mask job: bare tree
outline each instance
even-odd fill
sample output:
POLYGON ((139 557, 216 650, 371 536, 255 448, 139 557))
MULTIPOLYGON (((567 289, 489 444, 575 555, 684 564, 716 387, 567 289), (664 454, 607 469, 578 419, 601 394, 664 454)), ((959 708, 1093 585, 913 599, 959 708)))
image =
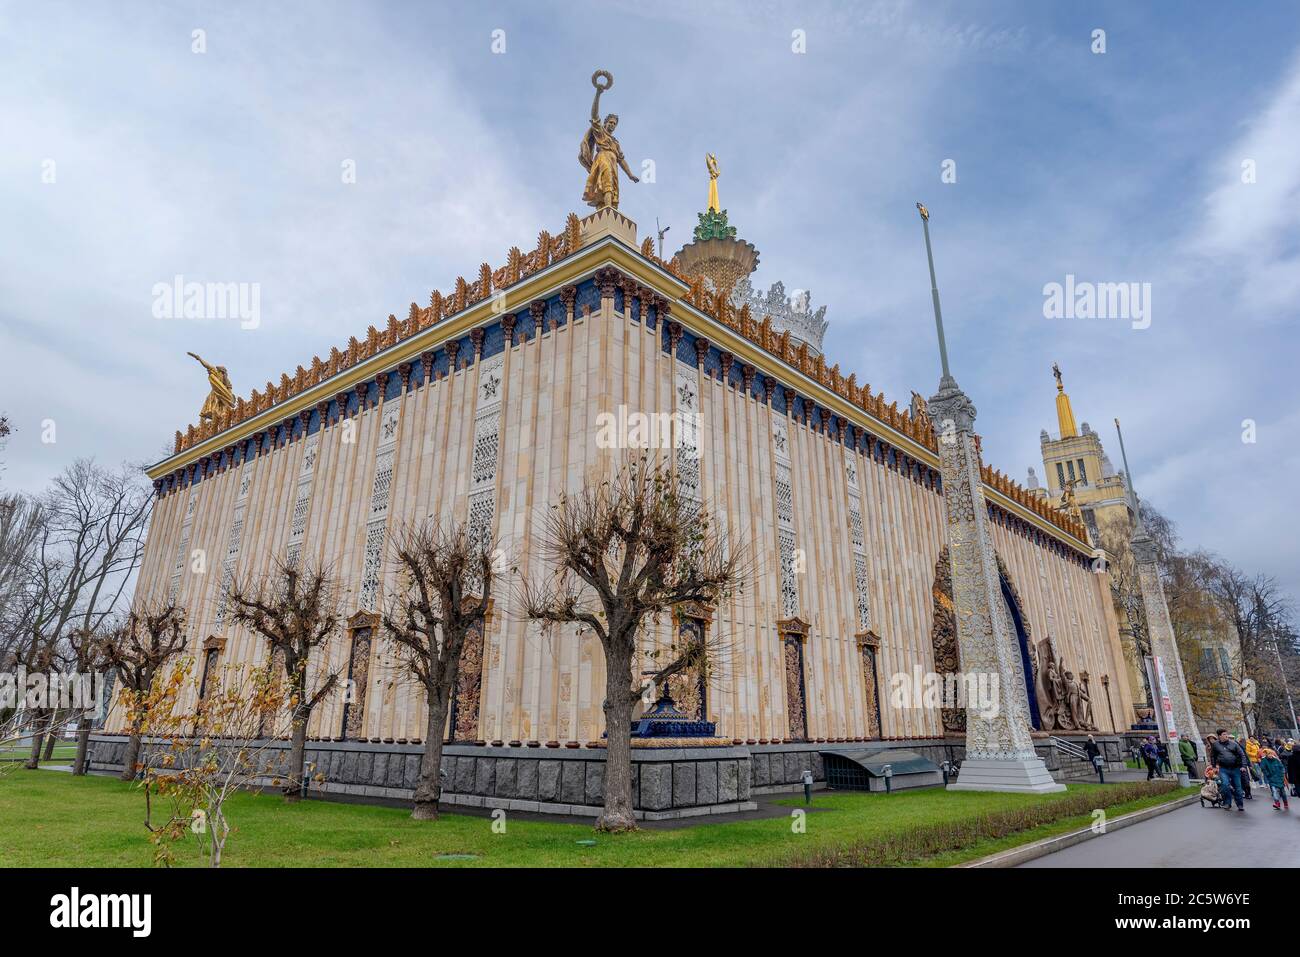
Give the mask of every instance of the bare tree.
POLYGON ((155 681, 168 661, 183 650, 186 642, 184 612, 173 602, 168 601, 140 607, 128 614, 126 621, 106 635, 95 653, 108 665, 116 670, 121 689, 119 699, 124 706, 128 727, 128 739, 121 776, 122 780, 133 781, 139 769, 142 730, 147 721, 149 700, 155 681))
MULTIPOLYGON (((61 473, 36 505, 5 510, 10 524, 0 562, 0 585, 7 597, 0 615, 5 631, 4 644, 22 649, 19 659, 30 671, 69 662, 75 657, 69 643, 72 633, 98 632, 106 620, 117 612, 141 558, 152 498, 137 469, 127 465, 111 471, 85 459, 76 461, 61 473)), ((48 708, 32 709, 32 757, 28 765, 35 768, 46 733, 53 731, 55 714, 48 708)))
POLYGON ((1269 722, 1285 723, 1293 718, 1290 685, 1298 669, 1293 605, 1271 576, 1261 574, 1251 577, 1231 566, 1221 565, 1210 581, 1210 588, 1236 632, 1240 646, 1236 680, 1254 691, 1242 695, 1242 714, 1248 728, 1256 731, 1262 714, 1269 722))
POLYGON ((448 528, 429 523, 405 529, 395 543, 401 585, 382 617, 385 632, 396 645, 399 660, 424 689, 428 714, 420 776, 414 795, 413 819, 437 820, 444 730, 451 700, 457 686, 462 649, 473 630, 484 628, 493 585, 493 544, 472 534, 465 525, 455 524, 448 528))
MULTIPOLYGON (((10 657, 14 664, 20 666, 30 675, 38 674, 53 675, 62 669, 57 644, 50 641, 38 628, 32 627, 32 619, 27 616, 28 628, 24 635, 19 636, 10 657)), ((57 710, 47 701, 30 702, 25 711, 25 722, 29 737, 30 753, 23 765, 25 769, 34 770, 39 767, 42 746, 46 735, 54 732, 57 710)), ((47 684, 46 695, 50 691, 47 684)))
POLYGON ((28 631, 24 617, 33 610, 27 607, 31 597, 30 587, 35 579, 35 565, 38 554, 37 546, 41 540, 44 515, 39 500, 21 495, 0 495, 0 658, 14 650, 20 636, 28 631))
MULTIPOLYGON (((596 824, 598 831, 636 830, 631 787, 631 722, 633 707, 644 689, 632 670, 646 623, 681 604, 714 605, 742 580, 738 549, 730 552, 700 505, 682 494, 672 471, 643 457, 632 457, 619 470, 613 479, 564 497, 546 513, 541 548, 557 567, 551 580, 526 582, 523 598, 527 615, 548 625, 576 624, 599 637, 606 661, 605 718, 607 742, 604 809, 596 824)), ((655 684, 700 663, 708 652, 697 643, 674 633, 674 646, 654 671, 655 684)))
MULTIPOLYGON (((119 626, 105 623, 103 627, 104 633, 84 628, 74 629, 69 637, 70 660, 78 682, 89 678, 92 682, 95 675, 102 674, 109 661, 107 652, 109 636, 117 633, 119 626)), ((74 705, 71 715, 77 721, 76 750, 72 773, 77 777, 86 774, 89 737, 94 714, 93 708, 74 705)))
POLYGON ((305 748, 308 724, 315 707, 333 692, 339 680, 338 671, 328 671, 324 660, 311 661, 313 653, 336 632, 341 620, 335 583, 325 570, 277 557, 267 578, 255 584, 244 581, 233 582, 229 596, 231 618, 267 639, 272 661, 280 661, 287 676, 292 722, 289 774, 284 794, 287 801, 296 801, 302 794, 305 770, 305 748))

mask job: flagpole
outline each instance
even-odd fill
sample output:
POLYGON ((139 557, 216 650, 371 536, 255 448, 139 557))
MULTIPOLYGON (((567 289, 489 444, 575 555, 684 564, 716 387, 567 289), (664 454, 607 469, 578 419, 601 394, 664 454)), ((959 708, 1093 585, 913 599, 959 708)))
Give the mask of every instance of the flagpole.
POLYGON ((922 220, 932 292, 932 298, 942 370, 941 388, 954 387, 956 384, 951 375, 949 365, 939 296, 932 252, 931 240, 928 228, 929 211, 922 203, 918 202, 916 206, 922 220))

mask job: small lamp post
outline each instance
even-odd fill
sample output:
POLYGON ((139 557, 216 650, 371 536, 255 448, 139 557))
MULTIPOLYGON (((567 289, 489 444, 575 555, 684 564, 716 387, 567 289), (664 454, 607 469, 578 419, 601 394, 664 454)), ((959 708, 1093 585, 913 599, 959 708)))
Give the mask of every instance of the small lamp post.
POLYGON ((884 776, 887 794, 892 793, 892 785, 893 769, 891 764, 885 764, 882 769, 883 776, 884 776))

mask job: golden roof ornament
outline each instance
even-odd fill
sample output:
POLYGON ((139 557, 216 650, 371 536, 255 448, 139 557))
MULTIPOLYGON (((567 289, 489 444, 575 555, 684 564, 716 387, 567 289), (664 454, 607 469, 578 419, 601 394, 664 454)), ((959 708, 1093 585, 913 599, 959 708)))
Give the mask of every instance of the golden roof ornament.
POLYGON ((234 409, 234 392, 226 367, 210 365, 194 352, 186 353, 196 359, 207 371, 210 387, 210 391, 200 411, 200 420, 215 423, 220 415, 234 409))
POLYGON ((736 285, 753 273, 758 263, 758 252, 752 244, 737 238, 737 229, 728 223, 727 211, 721 208, 718 200, 717 181, 719 170, 716 155, 706 152, 706 166, 710 179, 708 208, 698 214, 698 223, 693 232, 693 241, 680 249, 674 258, 679 263, 686 277, 691 280, 702 281, 710 295, 738 309, 743 304, 730 301, 736 285))
POLYGON ((599 118, 599 106, 601 94, 613 87, 613 76, 608 70, 597 70, 592 76, 591 81, 596 90, 592 105, 589 127, 580 144, 579 163, 588 173, 582 199, 589 205, 598 209, 607 207, 617 209, 619 204, 618 168, 622 168, 632 182, 640 182, 628 166, 614 133, 619 121, 617 114, 609 113, 602 122, 599 118))

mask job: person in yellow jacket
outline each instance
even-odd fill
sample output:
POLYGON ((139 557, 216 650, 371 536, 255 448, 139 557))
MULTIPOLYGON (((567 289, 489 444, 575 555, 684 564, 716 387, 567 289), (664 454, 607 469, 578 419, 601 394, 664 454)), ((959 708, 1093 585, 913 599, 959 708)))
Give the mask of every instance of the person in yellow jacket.
POLYGON ((1257 739, 1253 736, 1248 736, 1245 745, 1245 750, 1248 761, 1248 772, 1254 780, 1259 780, 1258 773, 1258 765, 1260 758, 1261 747, 1257 739))

